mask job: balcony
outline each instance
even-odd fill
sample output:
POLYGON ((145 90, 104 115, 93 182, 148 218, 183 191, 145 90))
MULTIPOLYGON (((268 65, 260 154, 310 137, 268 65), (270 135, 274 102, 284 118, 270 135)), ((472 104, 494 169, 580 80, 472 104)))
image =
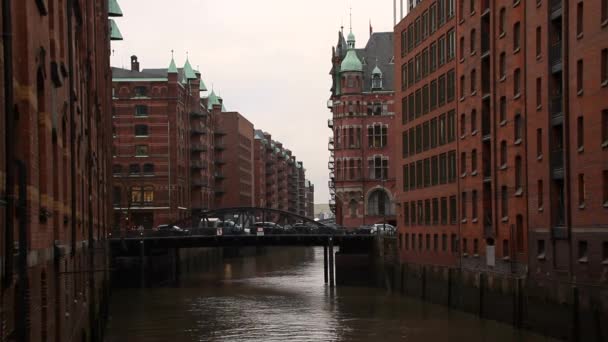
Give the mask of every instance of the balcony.
POLYGON ((203 135, 207 134, 206 129, 202 127, 192 127, 191 130, 191 134, 194 135, 203 135))
POLYGON ((551 152, 551 166, 553 174, 554 179, 562 179, 564 174, 564 151, 563 149, 559 149, 551 152))
POLYGON ((190 162, 191 169, 196 170, 206 169, 206 165, 201 161, 199 160, 194 160, 196 161, 191 161, 191 164, 190 162))
POLYGON ((328 119, 328 128, 333 129, 334 125, 333 119, 328 119))
POLYGON ((492 170, 491 165, 490 158, 485 158, 483 164, 483 175, 484 181, 490 181, 492 173, 491 172, 492 170))
POLYGON ((491 138, 491 125, 490 116, 488 115, 483 115, 482 118, 482 136, 484 140, 487 140, 491 138))
POLYGON ((556 95, 551 98, 550 107, 551 117, 554 118, 559 117, 563 117, 563 99, 562 95, 556 95))
POLYGON ((549 49, 549 63, 552 69, 552 73, 556 73, 562 70, 562 43, 563 42, 559 41, 552 44, 549 49))
POLYGON ((208 182, 205 180, 194 180, 196 181, 192 181, 192 186, 196 188, 207 187, 208 187, 208 182))
POLYGON ((335 148, 334 142, 334 138, 330 136, 328 144, 328 149, 329 151, 333 151, 335 148))
POLYGON ((486 56, 489 54, 490 48, 490 38, 489 29, 488 31, 482 30, 481 37, 481 56, 486 56))
POLYGON ((193 112, 190 113, 190 117, 194 119, 203 119, 207 117, 206 113, 193 111, 193 112))
POLYGON ((191 147, 191 151, 194 152, 207 152, 207 146, 202 144, 192 144, 191 147))
POLYGON ((560 15, 561 15, 562 5, 562 0, 550 0, 550 6, 551 14, 552 18, 556 17, 560 15))

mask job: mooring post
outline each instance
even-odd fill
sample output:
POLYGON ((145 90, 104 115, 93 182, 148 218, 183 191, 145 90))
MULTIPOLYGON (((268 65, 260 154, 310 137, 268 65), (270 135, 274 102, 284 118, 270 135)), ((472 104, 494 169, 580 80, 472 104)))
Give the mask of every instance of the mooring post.
POLYGON ((324 246, 324 283, 327 284, 328 282, 328 247, 326 243, 324 246))
POLYGON ((145 250, 144 241, 143 238, 140 242, 140 284, 141 288, 145 288, 145 250))
POLYGON ((334 276, 334 260, 333 241, 333 237, 330 237, 329 240, 329 284, 332 289, 335 285, 334 276))

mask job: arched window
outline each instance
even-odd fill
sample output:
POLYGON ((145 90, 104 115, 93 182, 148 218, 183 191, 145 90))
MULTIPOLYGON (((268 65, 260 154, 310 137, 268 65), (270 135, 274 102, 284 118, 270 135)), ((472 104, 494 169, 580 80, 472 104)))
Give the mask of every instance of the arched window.
POLYGON ((143 202, 146 203, 152 203, 154 200, 154 187, 148 186, 149 187, 144 187, 143 192, 143 202))
POLYGON ((367 206, 368 211, 368 215, 374 216, 391 215, 391 206, 390 199, 386 191, 382 189, 375 189, 369 196, 367 206))
POLYGON ((142 189, 141 187, 133 186, 135 187, 131 187, 131 203, 136 204, 138 204, 142 202, 142 189))

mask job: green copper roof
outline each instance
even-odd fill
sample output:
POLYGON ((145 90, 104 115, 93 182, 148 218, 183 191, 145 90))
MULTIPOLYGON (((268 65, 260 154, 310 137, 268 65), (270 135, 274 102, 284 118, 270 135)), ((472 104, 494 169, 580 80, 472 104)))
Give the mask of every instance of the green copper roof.
POLYGON ((351 31, 348 36, 347 39, 348 42, 355 42, 355 36, 352 31, 351 31))
POLYGON ((190 64, 188 58, 183 68, 184 73, 185 77, 189 80, 192 79, 196 79, 197 77, 191 65, 190 64))
POLYGON ((170 73, 178 73, 178 69, 177 68, 173 56, 170 63, 170 65, 167 72, 170 73))
POLYGON ((357 55, 355 50, 353 49, 349 49, 346 56, 342 62, 340 68, 340 72, 362 72, 363 70, 363 66, 357 55))
POLYGON ((113 40, 123 40, 123 38, 120 31, 118 27, 113 19, 109 19, 110 33, 110 39, 113 40))
POLYGON ((199 90, 202 91, 206 91, 208 90, 203 80, 201 78, 200 83, 199 90))
POLYGON ((217 105, 221 105, 221 104, 218 97, 216 95, 213 90, 212 91, 208 97, 207 105, 207 109, 209 110, 213 109, 213 106, 217 105))
POLYGON ((109 7, 108 14, 111 17, 122 17, 123 15, 122 11, 117 1, 118 0, 108 0, 109 7))

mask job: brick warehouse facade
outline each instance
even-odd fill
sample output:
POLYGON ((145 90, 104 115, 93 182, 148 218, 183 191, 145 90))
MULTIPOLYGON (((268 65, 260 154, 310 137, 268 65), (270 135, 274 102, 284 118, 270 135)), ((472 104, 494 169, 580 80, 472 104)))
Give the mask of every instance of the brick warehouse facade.
POLYGON ((306 171, 302 162, 297 160, 290 150, 285 149, 281 143, 273 140, 271 135, 260 130, 255 130, 254 144, 255 174, 260 176, 255 176, 255 206, 262 208, 270 208, 288 211, 306 217, 313 218, 315 214, 311 215, 307 215, 307 209, 310 205, 307 201, 307 192, 305 175, 306 171))
POLYGON ((402 105, 397 112, 404 126, 392 138, 395 145, 401 146, 398 169, 399 227, 402 261, 423 264, 458 266, 467 269, 524 274, 528 269, 531 276, 595 282, 607 282, 608 245, 607 238, 608 159, 606 150, 608 135, 608 112, 604 94, 608 77, 608 35, 606 28, 607 2, 559 1, 487 1, 439 0, 418 2, 395 29, 396 78, 402 87, 396 98, 402 105), (433 155, 425 167, 427 149, 439 155, 438 162, 433 155), (445 74, 448 84, 443 95, 440 77, 445 74), (434 105, 446 98, 447 106, 437 111, 434 105), (433 121, 447 112, 446 123, 433 121), (447 153, 447 163, 442 162, 442 153, 447 153))
POLYGON ((343 32, 339 32, 339 40, 332 54, 332 94, 328 104, 333 116, 327 123, 333 134, 329 141, 329 148, 331 155, 329 163, 330 175, 329 187, 331 196, 330 207, 335 214, 337 224, 350 228, 355 228, 362 225, 386 222, 395 223, 394 195, 396 191, 394 172, 390 166, 393 153, 388 140, 395 128, 393 71, 394 67, 392 33, 373 33, 364 49, 355 49, 355 38, 351 31, 346 42, 343 32))
MULTIPOLYGON (((192 69, 187 59, 183 68, 177 68, 172 58, 168 69, 144 69, 140 71, 137 57, 133 56, 131 70, 113 68, 113 128, 114 144, 113 173, 114 180, 113 199, 115 211, 114 226, 132 228, 141 226, 148 229, 189 217, 193 212, 209 209, 213 204, 213 186, 210 182, 213 170, 214 130, 213 107, 210 112, 201 98, 200 93, 207 90, 199 72, 192 69)), ((217 100, 212 92, 211 108, 217 100)))
POLYGON ((111 209, 108 205, 112 180, 110 174, 111 147, 110 90, 110 39, 121 39, 117 25, 107 17, 122 15, 116 1, 90 3, 74 1, 4 1, 2 8, 2 102, 4 113, 0 127, 2 135, 1 172, 2 183, 0 197, 2 279, 0 341, 68 341, 77 340, 98 341, 102 339, 108 295, 107 259, 104 244, 111 223, 111 209))

